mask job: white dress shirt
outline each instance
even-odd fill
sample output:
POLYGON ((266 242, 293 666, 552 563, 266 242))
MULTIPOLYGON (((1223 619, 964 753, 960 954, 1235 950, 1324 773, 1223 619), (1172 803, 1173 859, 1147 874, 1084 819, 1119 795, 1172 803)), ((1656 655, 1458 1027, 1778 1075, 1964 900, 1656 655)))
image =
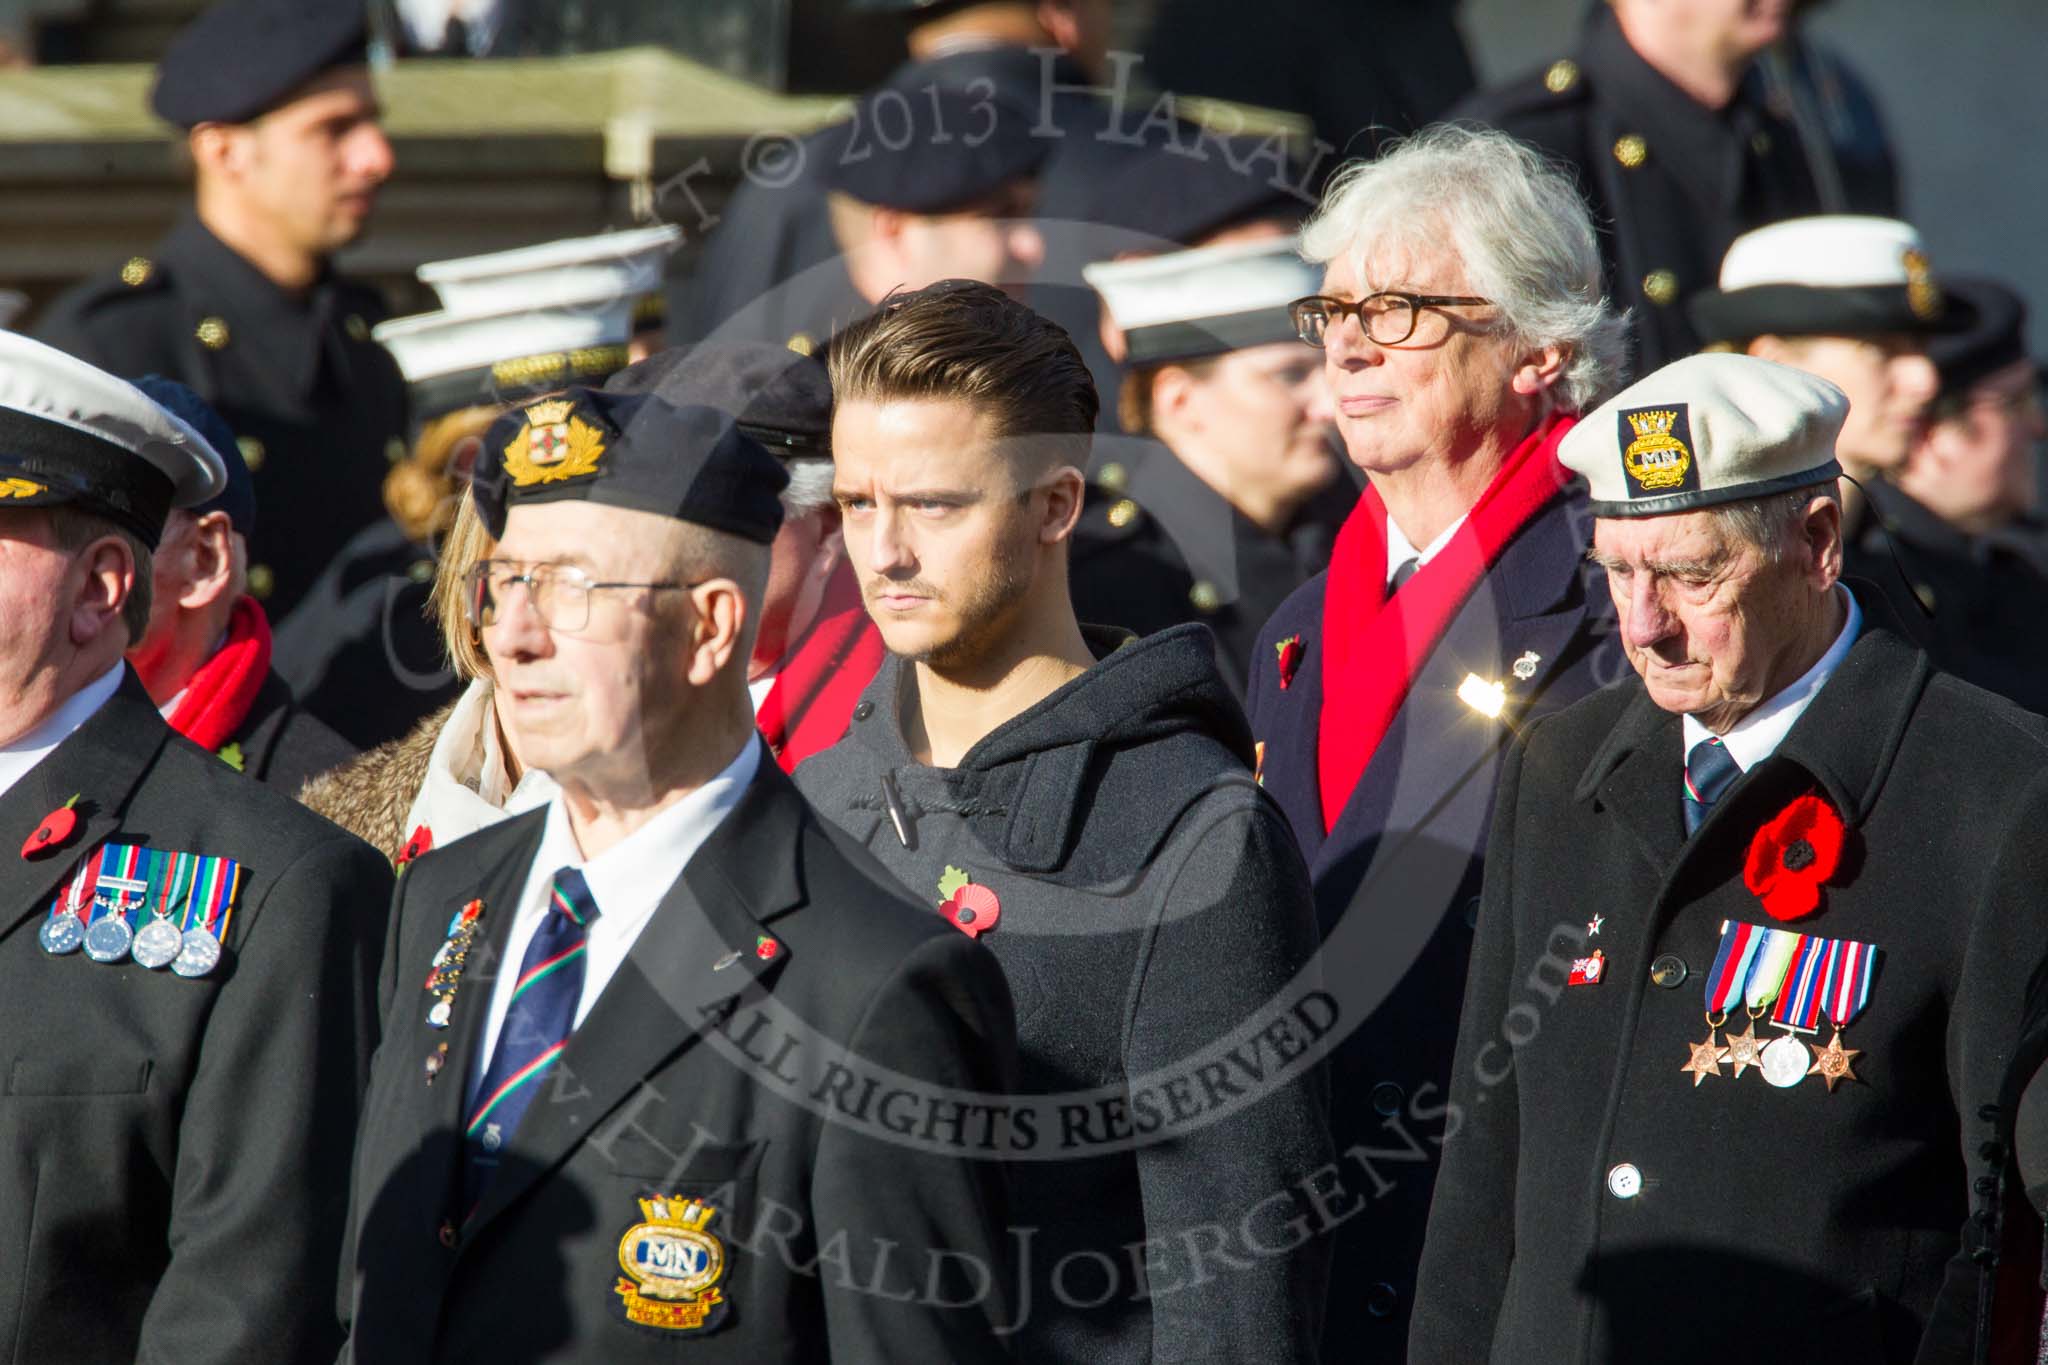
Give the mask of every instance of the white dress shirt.
POLYGON ((751 735, 738 755, 723 771, 605 852, 586 862, 574 835, 559 791, 548 803, 544 828, 506 943, 505 967, 495 977, 486 1026, 488 1045, 477 1061, 471 1084, 484 1076, 506 1017, 525 953, 550 907, 553 878, 564 867, 580 867, 600 914, 588 931, 583 987, 573 1023, 579 1027, 661 902, 697 850, 737 805, 761 762, 762 743, 751 735))
POLYGON ((117 660, 108 670, 68 698, 42 723, 10 743, 0 747, 0 797, 4 795, 36 766, 56 747, 99 710, 119 687, 126 665, 117 660))
MULTIPOLYGON (((1850 651, 1860 629, 1863 617, 1853 594, 1844 586, 1837 586, 1847 605, 1845 624, 1832 645, 1801 678, 1752 711, 1721 737, 1729 754, 1745 772, 1772 753, 1850 651)), ((1681 766, 1696 744, 1713 733, 1689 713, 1682 717, 1683 747, 1681 766)))
POLYGON ((1443 549, 1462 526, 1468 514, 1462 514, 1424 549, 1419 552, 1389 516, 1385 524, 1386 558, 1386 583, 1391 587, 1396 573, 1400 566, 1411 558, 1416 560, 1418 570, 1443 549))

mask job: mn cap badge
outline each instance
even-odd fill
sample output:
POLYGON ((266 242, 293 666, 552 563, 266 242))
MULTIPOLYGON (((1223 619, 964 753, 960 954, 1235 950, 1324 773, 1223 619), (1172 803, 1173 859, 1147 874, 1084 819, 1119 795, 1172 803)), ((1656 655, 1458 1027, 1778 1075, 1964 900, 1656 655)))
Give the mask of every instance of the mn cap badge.
POLYGON ((629 1323, 666 1332, 703 1331, 718 1327, 730 1307, 719 1284, 725 1268, 724 1250, 719 1238, 706 1229, 718 1210, 698 1200, 678 1196, 655 1196, 638 1200, 644 1221, 631 1225, 619 1242, 618 1263, 624 1274, 613 1286, 629 1323))
POLYGON ((1692 449, 1686 403, 1666 406, 1620 410, 1618 439, 1622 447, 1622 461, 1630 498, 1658 497, 1700 489, 1697 465, 1692 449))

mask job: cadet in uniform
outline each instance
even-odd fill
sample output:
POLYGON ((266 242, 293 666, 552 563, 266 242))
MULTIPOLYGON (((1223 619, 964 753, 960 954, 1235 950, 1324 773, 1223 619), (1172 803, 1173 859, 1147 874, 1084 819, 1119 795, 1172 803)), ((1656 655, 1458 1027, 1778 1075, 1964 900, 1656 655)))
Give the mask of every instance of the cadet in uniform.
POLYGON ((1123 428, 1140 436, 1117 452, 1129 486, 1164 521, 1198 576, 1194 619, 1204 619, 1217 637, 1219 669, 1242 699, 1257 633, 1289 594, 1324 568, 1357 486, 1340 474, 1329 393, 1319 352, 1301 343, 1287 306, 1320 286, 1320 272, 1300 259, 1298 238, 1290 236, 1089 267, 1085 273, 1121 330, 1129 368, 1119 403, 1123 428))
POLYGON ((1838 388, 1803 372, 1751 357, 1703 354, 1668 366, 1599 407, 1563 442, 1562 460, 1592 486, 1593 556, 1604 566, 1639 685, 1616 686, 1526 726, 1503 768, 1451 1092, 1460 1123, 1445 1137, 1411 1339, 1412 1361, 1963 1362, 1995 1254, 2002 1151, 1993 1111, 2048 912, 2048 723, 1934 668, 1882 622, 1882 603, 1842 587, 1835 439, 1849 404, 1838 388))
POLYGON ((1819 212, 1823 206, 1799 133, 1767 106, 1751 69, 1753 56, 1780 36, 1784 20, 1729 7, 1725 25, 1690 25, 1683 10, 1652 0, 1616 0, 1594 6, 1575 54, 1461 103, 1452 116, 1491 124, 1571 165, 1600 231, 1610 296, 1633 316, 1638 374, 1699 349, 1683 306, 1686 297, 1711 285, 1723 254, 1737 233, 1778 219, 1819 212))
POLYGON ((785 475, 769 454, 715 410, 575 388, 507 415, 485 437, 473 491, 500 558, 477 566, 470 600, 522 758, 560 783, 548 804, 425 854, 403 875, 379 997, 386 1025, 359 1145, 343 1303, 354 1324, 349 1357, 366 1365, 445 1360, 899 1362, 1004 1360, 1003 1183, 966 1120, 961 1140, 920 1142, 924 1109, 957 1092, 1003 1093, 1014 1078, 1015 1029, 1001 971, 982 947, 880 883, 880 869, 825 831, 755 735, 745 672, 785 475))
POLYGON ((393 163, 365 66, 361 0, 223 0, 178 36, 159 67, 151 107, 184 131, 197 176, 196 205, 154 249, 59 296, 35 331, 40 338, 123 377, 160 374, 183 382, 216 407, 239 438, 265 517, 251 548, 249 591, 280 621, 350 536, 379 517, 378 485, 389 462, 405 451, 405 388, 395 365, 369 333, 385 312, 374 290, 336 275, 330 257, 359 236, 393 163))
POLYGON ((8 846, 0 861, 0 1026, 10 1041, 0 1138, 11 1157, 0 1183, 0 1233, 9 1249, 0 1282, 0 1361, 30 1365, 141 1359, 193 1365, 331 1361, 339 1343, 328 1304, 358 1104, 374 1040, 370 996, 391 873, 374 851, 172 733, 121 656, 149 618, 150 555, 171 509, 199 504, 224 488, 221 459, 202 438, 131 386, 28 338, 0 333, 0 829, 8 846))

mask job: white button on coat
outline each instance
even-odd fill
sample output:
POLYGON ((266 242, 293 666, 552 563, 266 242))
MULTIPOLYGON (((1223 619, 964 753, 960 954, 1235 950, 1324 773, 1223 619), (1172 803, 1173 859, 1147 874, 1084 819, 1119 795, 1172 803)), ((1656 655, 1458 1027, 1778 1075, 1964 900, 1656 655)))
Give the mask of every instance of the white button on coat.
POLYGON ((1643 1182, 1641 1171, 1631 1163, 1621 1163, 1611 1169, 1607 1177, 1607 1189, 1616 1198, 1625 1200, 1634 1198, 1641 1190, 1643 1182))

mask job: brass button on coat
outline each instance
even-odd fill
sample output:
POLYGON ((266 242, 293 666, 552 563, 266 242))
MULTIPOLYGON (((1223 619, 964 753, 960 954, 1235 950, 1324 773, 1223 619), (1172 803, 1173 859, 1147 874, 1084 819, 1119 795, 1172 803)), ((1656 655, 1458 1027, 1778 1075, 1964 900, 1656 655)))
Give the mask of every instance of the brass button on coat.
POLYGON ((1613 156, 1624 168, 1633 169, 1640 167, 1647 158, 1647 144, 1641 136, 1634 134, 1627 134, 1616 141, 1613 147, 1613 156))

